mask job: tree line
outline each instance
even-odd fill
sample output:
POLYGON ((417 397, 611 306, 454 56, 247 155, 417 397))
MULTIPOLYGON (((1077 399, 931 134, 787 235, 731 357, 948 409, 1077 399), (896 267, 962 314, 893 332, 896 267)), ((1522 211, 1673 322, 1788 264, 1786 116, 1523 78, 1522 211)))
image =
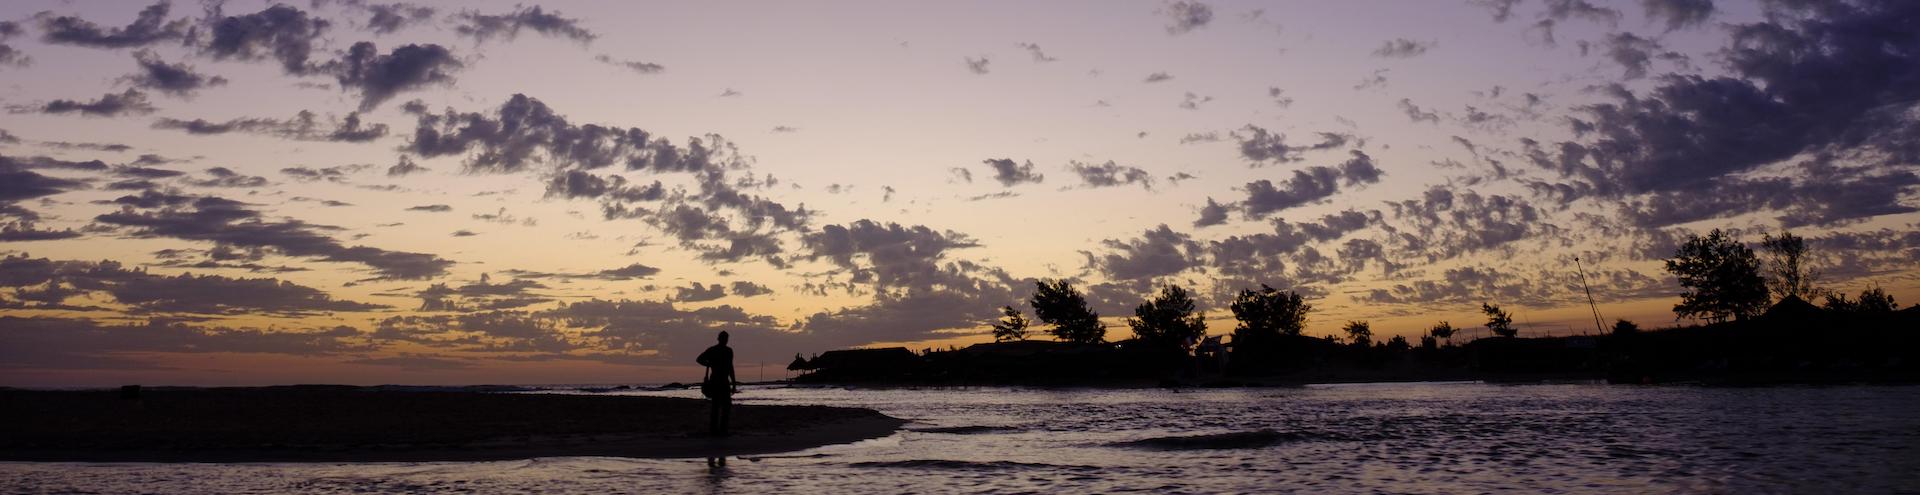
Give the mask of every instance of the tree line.
MULTIPOLYGON (((1851 312, 1880 312, 1898 309, 1893 298, 1878 287, 1867 288, 1856 298, 1817 286, 1820 274, 1811 264, 1805 239, 1788 232, 1765 236, 1760 244, 1767 257, 1763 260, 1749 247, 1717 228, 1706 235, 1691 235, 1664 264, 1684 289, 1674 310, 1681 318, 1703 318, 1711 322, 1750 318, 1763 313, 1775 300, 1824 298, 1826 309, 1851 312)), ((1021 310, 1010 305, 1001 307, 1002 317, 991 324, 995 342, 1027 340, 1036 321, 1049 326, 1045 332, 1059 341, 1088 344, 1106 342, 1108 327, 1088 305, 1084 295, 1067 280, 1040 280, 1028 302, 1037 318, 1029 320, 1021 310)), ((1263 283, 1259 290, 1241 289, 1229 306, 1237 324, 1231 335, 1236 348, 1269 348, 1290 337, 1301 337, 1313 306, 1299 292, 1276 289, 1263 283)), ((1136 307, 1126 322, 1138 343, 1150 350, 1185 353, 1206 336, 1205 312, 1197 312, 1190 290, 1178 285, 1167 285, 1136 307)), ((1519 335, 1510 312, 1491 302, 1480 305, 1487 329, 1494 337, 1513 338, 1519 335)), ((1451 338, 1461 330, 1443 320, 1420 334, 1421 348, 1452 346, 1451 338)), ((1341 326, 1347 344, 1364 347, 1374 344, 1370 322, 1355 320, 1341 326)), ((1631 321, 1619 319, 1610 330, 1617 334, 1637 333, 1641 329, 1631 321)), ((1405 337, 1394 336, 1384 344, 1390 348, 1411 348, 1405 337)))
POLYGON ((1664 264, 1666 270, 1674 275, 1684 289, 1673 311, 1681 318, 1703 319, 1711 323, 1752 318, 1762 314, 1776 303, 1797 300, 1811 304, 1814 298, 1824 299, 1824 307, 1829 310, 1857 313, 1891 312, 1898 307, 1893 298, 1877 286, 1866 288, 1855 299, 1837 291, 1818 287, 1820 272, 1812 265, 1805 239, 1784 230, 1779 236, 1764 234, 1760 245, 1766 256, 1764 260, 1734 236, 1718 228, 1705 235, 1692 234, 1664 264))
MULTIPOLYGON (((1197 312, 1190 291, 1178 285, 1167 285, 1151 298, 1135 308, 1134 316, 1126 320, 1136 339, 1151 348, 1178 349, 1189 347, 1206 336, 1205 312, 1197 312)), ((1313 308, 1300 294, 1263 285, 1260 291, 1242 290, 1229 307, 1239 323, 1233 335, 1236 342, 1256 342, 1273 339, 1281 335, 1299 335, 1304 329, 1307 313, 1313 308)), ((1060 341, 1076 343, 1102 343, 1106 341, 1107 330, 1098 313, 1090 309, 1080 291, 1066 280, 1036 282, 1036 288, 1028 302, 1039 322, 1052 326, 1046 331, 1060 341)), ((995 341, 1027 340, 1032 322, 1020 310, 1010 305, 1001 307, 1003 317, 992 324, 995 341)))
MULTIPOLYGON (((1058 341, 1087 344, 1105 343, 1108 329, 1098 313, 1090 309, 1083 294, 1067 280, 1037 281, 1034 293, 1028 301, 1037 319, 1028 319, 1021 310, 1010 305, 1001 307, 1002 317, 991 324, 995 342, 1027 340, 1036 321, 1051 326, 1045 331, 1058 341)), ((1315 308, 1299 292, 1276 289, 1263 283, 1259 290, 1241 289, 1228 307, 1237 322, 1231 340, 1238 349, 1263 349, 1278 346, 1284 339, 1302 337, 1310 313, 1315 308)), ((1180 285, 1167 285, 1151 298, 1137 306, 1126 322, 1138 344, 1150 350, 1182 354, 1206 337, 1205 312, 1196 312, 1191 292, 1180 285)), ((1482 303, 1481 310, 1488 317, 1487 328, 1497 337, 1514 337, 1518 334, 1510 313, 1491 303, 1482 303)), ((1364 347, 1374 344, 1370 322, 1349 320, 1342 328, 1348 344, 1364 347)), ((1449 347, 1457 329, 1443 320, 1420 336, 1422 348, 1436 348, 1443 339, 1449 347)), ((1403 336, 1394 336, 1384 344, 1392 349, 1412 347, 1403 336)))

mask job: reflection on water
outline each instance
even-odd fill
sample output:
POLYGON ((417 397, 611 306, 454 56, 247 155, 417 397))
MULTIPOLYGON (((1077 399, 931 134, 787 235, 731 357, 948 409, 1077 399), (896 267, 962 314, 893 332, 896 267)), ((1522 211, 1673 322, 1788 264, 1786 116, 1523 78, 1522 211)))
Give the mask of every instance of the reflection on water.
POLYGON ((708 470, 707 474, 708 486, 710 493, 723 493, 726 480, 730 474, 725 457, 711 457, 706 459, 708 470))
MULTIPOLYGON (((1920 387, 1647 388, 1592 385, 1373 384, 1298 388, 1182 391, 1150 390, 908 389, 759 388, 746 390, 740 401, 764 404, 823 404, 869 407, 916 422, 891 438, 787 454, 731 458, 724 464, 704 459, 553 458, 484 463, 281 464, 0 464, 0 492, 299 493, 392 493, 675 492, 679 493, 940 492, 1106 492, 1136 490, 1211 492, 1474 492, 1503 489, 1561 492, 1895 492, 1920 486, 1920 387)), ((694 395, 688 391, 644 395, 694 395)))

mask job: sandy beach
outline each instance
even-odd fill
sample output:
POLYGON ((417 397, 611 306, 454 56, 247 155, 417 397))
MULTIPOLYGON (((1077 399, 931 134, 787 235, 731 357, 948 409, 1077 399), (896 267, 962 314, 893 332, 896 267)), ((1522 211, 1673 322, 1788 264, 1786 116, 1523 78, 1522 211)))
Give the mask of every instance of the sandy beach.
POLYGON ((718 439, 705 434, 707 405, 703 400, 648 397, 498 393, 459 391, 382 391, 346 386, 296 386, 290 387, 145 390, 135 399, 125 399, 116 391, 46 391, 0 390, 0 461, 165 462, 338 462, 498 460, 564 456, 672 458, 775 453, 884 437, 896 431, 905 422, 864 408, 735 405, 732 435, 718 439))

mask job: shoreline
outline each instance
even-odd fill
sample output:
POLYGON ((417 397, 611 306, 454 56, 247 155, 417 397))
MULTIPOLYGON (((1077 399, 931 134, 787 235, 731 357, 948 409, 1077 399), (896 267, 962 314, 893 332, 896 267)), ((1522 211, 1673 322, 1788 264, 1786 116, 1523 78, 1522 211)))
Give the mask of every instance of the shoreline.
POLYGON ((299 386, 232 389, 171 389, 141 392, 137 398, 122 398, 118 391, 0 391, 0 461, 58 462, 464 462, 583 456, 646 458, 697 458, 790 452, 886 437, 896 433, 907 422, 867 409, 821 406, 734 405, 732 436, 714 437, 705 434, 707 403, 699 399, 586 395, 371 391, 359 387, 299 386))

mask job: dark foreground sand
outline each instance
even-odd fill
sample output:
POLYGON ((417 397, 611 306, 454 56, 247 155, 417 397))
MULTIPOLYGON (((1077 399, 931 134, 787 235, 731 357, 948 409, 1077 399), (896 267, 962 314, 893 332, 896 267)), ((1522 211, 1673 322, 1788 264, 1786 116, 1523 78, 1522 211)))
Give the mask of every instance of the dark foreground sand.
POLYGON ((293 387, 145 390, 138 400, 123 399, 117 391, 40 391, 0 390, 0 461, 256 462, 474 461, 556 456, 701 457, 782 452, 883 437, 894 433, 904 422, 867 409, 814 406, 734 406, 732 436, 717 439, 706 435, 707 402, 672 398, 456 392, 380 391, 341 386, 299 386, 293 387))

